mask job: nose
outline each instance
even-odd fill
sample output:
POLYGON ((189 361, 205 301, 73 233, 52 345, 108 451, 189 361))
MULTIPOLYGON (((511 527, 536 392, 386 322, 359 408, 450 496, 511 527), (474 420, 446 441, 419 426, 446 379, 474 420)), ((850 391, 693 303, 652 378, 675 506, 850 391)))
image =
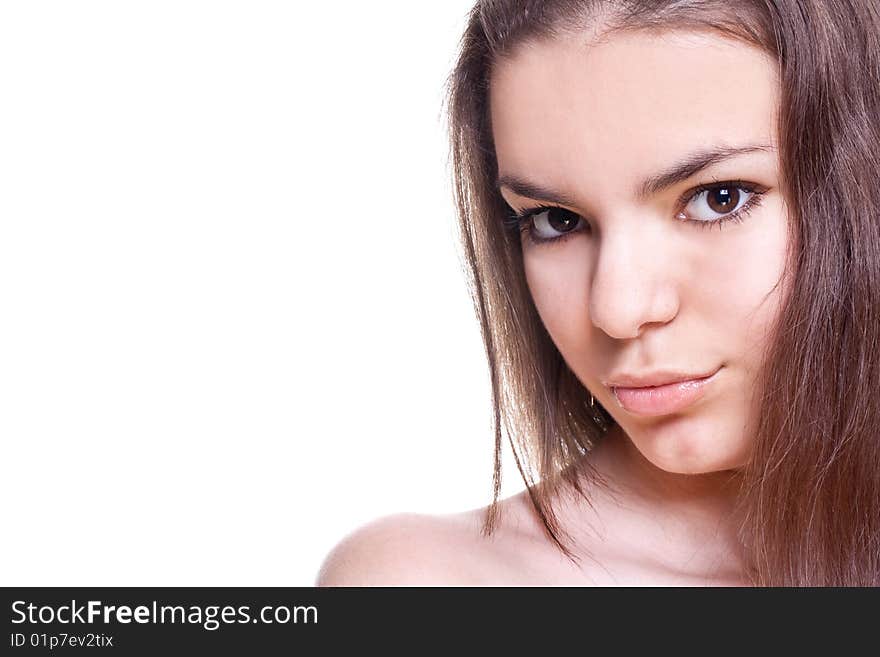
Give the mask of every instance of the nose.
POLYGON ((649 326, 667 324, 677 315, 680 303, 679 292, 673 278, 671 263, 674 256, 670 247, 664 246, 661 238, 650 230, 635 234, 631 231, 607 237, 600 246, 589 290, 589 310, 592 323, 612 338, 627 339, 639 337, 649 326))

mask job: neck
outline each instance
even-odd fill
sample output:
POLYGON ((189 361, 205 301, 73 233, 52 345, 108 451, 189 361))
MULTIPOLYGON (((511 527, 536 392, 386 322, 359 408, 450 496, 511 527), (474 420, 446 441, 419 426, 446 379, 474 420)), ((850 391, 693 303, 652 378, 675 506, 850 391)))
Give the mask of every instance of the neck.
POLYGON ((733 470, 694 474, 675 473, 662 470, 645 458, 618 425, 611 429, 602 445, 605 454, 597 454, 597 462, 601 466, 603 460, 606 467, 611 468, 611 475, 621 493, 632 502, 654 507, 660 504, 667 508, 675 508, 681 513, 688 514, 690 509, 700 515, 716 513, 732 513, 735 504, 741 479, 740 472, 733 470))
POLYGON ((737 531, 736 505, 740 476, 737 470, 699 474, 670 473, 659 468, 645 458, 619 426, 615 426, 587 457, 591 466, 608 484, 608 488, 588 487, 608 511, 602 521, 607 541, 624 540, 626 548, 641 559, 654 560, 663 566, 682 570, 709 571, 716 567, 731 571, 739 567, 741 546, 737 531))

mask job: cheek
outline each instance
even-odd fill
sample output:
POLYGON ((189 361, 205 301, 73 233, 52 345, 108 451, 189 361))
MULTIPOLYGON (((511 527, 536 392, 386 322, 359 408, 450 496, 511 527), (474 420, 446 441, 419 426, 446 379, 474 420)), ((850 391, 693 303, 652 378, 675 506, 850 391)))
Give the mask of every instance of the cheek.
POLYGON ((705 263, 706 276, 700 292, 702 301, 698 304, 708 311, 699 319, 714 332, 714 341, 722 345, 727 357, 744 368, 745 373, 754 376, 760 368, 771 331, 787 292, 786 268, 787 224, 784 207, 779 201, 768 203, 765 211, 747 220, 740 231, 729 233, 730 239, 715 253, 712 263, 705 263))
POLYGON ((586 244, 582 244, 574 238, 561 248, 551 247, 533 247, 524 252, 524 271, 531 296, 544 325, 560 352, 565 356, 584 347, 590 335, 590 321, 588 312, 591 251, 586 244))

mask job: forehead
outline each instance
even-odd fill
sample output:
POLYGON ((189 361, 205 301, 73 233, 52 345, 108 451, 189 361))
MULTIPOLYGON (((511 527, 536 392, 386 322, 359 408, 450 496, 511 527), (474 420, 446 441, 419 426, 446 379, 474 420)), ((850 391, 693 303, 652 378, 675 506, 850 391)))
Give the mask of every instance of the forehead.
POLYGON ((500 173, 553 183, 554 188, 581 189, 587 184, 594 199, 599 188, 607 196, 666 166, 669 162, 700 148, 774 142, 778 82, 775 62, 768 54, 754 46, 707 32, 617 33, 588 45, 571 36, 524 45, 493 68, 490 89, 490 108, 493 134, 500 173))

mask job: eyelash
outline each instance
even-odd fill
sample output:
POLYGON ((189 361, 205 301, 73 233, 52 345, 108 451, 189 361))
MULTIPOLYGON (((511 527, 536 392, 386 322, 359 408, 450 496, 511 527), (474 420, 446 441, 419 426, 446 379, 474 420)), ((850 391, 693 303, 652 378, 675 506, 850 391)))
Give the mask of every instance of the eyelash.
MULTIPOLYGON (((714 220, 706 221, 691 219, 678 220, 695 224, 704 229, 716 226, 721 229, 722 225, 730 222, 741 223, 750 212, 761 204, 762 197, 767 190, 759 190, 757 185, 740 180, 732 180, 702 184, 687 192, 679 201, 679 205, 686 207, 695 197, 704 192, 733 187, 752 194, 742 207, 731 213, 714 220)), ((545 211, 554 209, 571 212, 559 206, 547 205, 541 205, 527 208, 519 212, 513 211, 503 221, 504 227, 511 232, 519 232, 525 234, 527 240, 534 245, 565 241, 569 237, 582 231, 576 228, 561 234, 557 237, 547 238, 536 237, 533 225, 533 217, 545 211)))

